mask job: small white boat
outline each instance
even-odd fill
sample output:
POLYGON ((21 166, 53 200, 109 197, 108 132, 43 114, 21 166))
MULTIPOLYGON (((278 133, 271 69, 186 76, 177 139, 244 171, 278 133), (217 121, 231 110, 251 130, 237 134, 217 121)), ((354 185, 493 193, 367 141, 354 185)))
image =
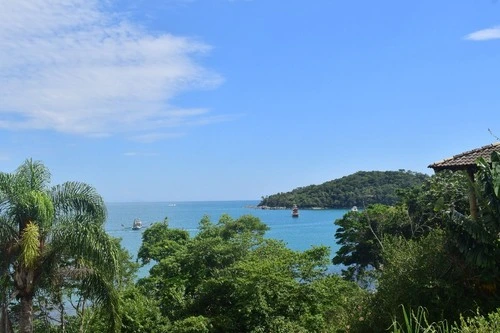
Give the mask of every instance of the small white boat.
POLYGON ((133 223, 132 228, 132 230, 138 230, 142 228, 142 221, 140 219, 136 218, 133 223))
POLYGON ((296 205, 293 205, 292 210, 292 217, 299 217, 299 213, 298 208, 296 205))
POLYGON ((351 209, 352 212, 358 212, 358 210, 357 206, 353 206, 351 209))

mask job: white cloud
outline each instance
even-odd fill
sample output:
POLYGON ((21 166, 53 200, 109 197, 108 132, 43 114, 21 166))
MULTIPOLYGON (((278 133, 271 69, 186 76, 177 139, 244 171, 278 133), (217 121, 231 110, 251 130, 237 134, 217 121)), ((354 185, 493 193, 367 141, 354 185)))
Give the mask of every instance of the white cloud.
POLYGON ((465 36, 465 39, 469 40, 478 41, 482 41, 496 39, 500 39, 500 26, 496 26, 496 27, 479 30, 469 34, 465 36))
POLYGON ((99 0, 17 0, 2 2, 0 19, 0 128, 19 129, 46 129, 69 133, 93 136, 104 136, 125 133, 140 136, 151 131, 162 132, 169 128, 227 120, 225 116, 209 116, 206 110, 200 109, 183 110, 173 107, 170 102, 173 97, 186 90, 217 87, 222 81, 221 77, 198 64, 193 57, 211 51, 209 46, 193 39, 166 34, 158 35, 151 34, 116 14, 107 12, 99 0))

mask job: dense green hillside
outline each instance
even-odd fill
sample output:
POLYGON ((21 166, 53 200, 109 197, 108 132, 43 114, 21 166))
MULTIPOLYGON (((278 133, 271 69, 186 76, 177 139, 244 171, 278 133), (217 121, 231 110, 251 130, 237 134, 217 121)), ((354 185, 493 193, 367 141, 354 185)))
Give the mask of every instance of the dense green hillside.
POLYGON ((295 204, 302 208, 322 207, 323 208, 346 208, 354 206, 362 207, 370 204, 377 203, 392 205, 398 200, 396 192, 396 189, 412 187, 420 184, 430 176, 410 171, 401 170, 397 171, 360 171, 348 176, 326 182, 320 185, 313 185, 297 188, 289 192, 276 194, 264 197, 258 206, 281 207, 290 207, 295 204))

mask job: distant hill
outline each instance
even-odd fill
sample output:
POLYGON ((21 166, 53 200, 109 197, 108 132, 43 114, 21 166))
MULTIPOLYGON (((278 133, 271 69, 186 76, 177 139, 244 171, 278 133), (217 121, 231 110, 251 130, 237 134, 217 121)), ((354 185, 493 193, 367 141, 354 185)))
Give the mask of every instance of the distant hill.
POLYGON ((353 206, 363 207, 375 203, 379 203, 389 205, 395 204, 398 200, 396 189, 409 188, 421 184, 430 177, 428 175, 410 171, 400 170, 398 171, 360 171, 344 177, 326 182, 320 185, 312 185, 297 188, 289 192, 273 194, 262 198, 258 206, 281 207, 292 207, 293 203, 302 208, 311 208, 315 207, 328 208, 349 208, 353 206))

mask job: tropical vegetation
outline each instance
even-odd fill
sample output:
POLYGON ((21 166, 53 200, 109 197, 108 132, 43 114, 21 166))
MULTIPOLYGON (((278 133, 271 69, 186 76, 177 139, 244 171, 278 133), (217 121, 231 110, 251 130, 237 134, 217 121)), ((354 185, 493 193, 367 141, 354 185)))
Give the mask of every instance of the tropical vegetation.
POLYGON ((329 249, 325 247, 313 247, 308 251, 299 252, 288 249, 283 242, 264 238, 267 226, 254 216, 243 216, 235 220, 225 214, 215 225, 206 217, 201 220, 198 234, 191 238, 186 231, 170 229, 166 223, 158 223, 144 232, 144 243, 139 252, 139 258, 144 264, 153 259, 156 263, 152 268, 149 277, 140 280, 138 284, 150 299, 158 300, 162 314, 172 320, 173 328, 196 324, 199 332, 324 332, 342 327, 349 321, 358 300, 365 294, 356 284, 328 274, 329 249))
POLYGON ((235 219, 225 214, 215 223, 207 217, 202 218, 196 233, 170 227, 167 219, 152 225, 144 231, 137 264, 119 244, 119 240, 110 238, 104 231, 105 208, 101 197, 88 185, 72 182, 50 187, 48 170, 39 162, 27 161, 12 174, 0 173, 0 240, 1 332, 189 332, 193 333, 232 332, 318 332, 496 332, 500 329, 500 154, 493 152, 490 161, 478 160, 476 182, 472 185, 463 172, 440 172, 413 185, 405 185, 393 191, 398 198, 389 204, 377 202, 346 214, 335 222, 339 250, 331 255, 329 247, 319 246, 303 251, 290 250, 283 242, 266 237, 268 227, 257 218, 249 215, 235 219), (468 192, 474 190, 478 205, 478 213, 471 217, 468 192), (135 274, 139 265, 150 265, 149 274, 138 280, 135 274), (332 274, 331 263, 342 266, 342 274, 332 274))
POLYGON ((430 177, 426 174, 402 170, 397 171, 360 171, 353 174, 318 185, 311 185, 297 188, 289 192, 283 192, 263 197, 258 206, 277 207, 285 207, 290 208, 295 204, 300 208, 350 208, 354 206, 362 207, 377 203, 388 205, 393 205, 399 201, 397 190, 404 188, 411 188, 421 184, 430 177))
POLYGON ((468 198, 469 184, 466 175, 461 173, 440 172, 420 187, 400 192, 402 200, 397 206, 374 205, 361 212, 351 212, 335 222, 338 226, 336 237, 341 248, 333 259, 333 263, 346 265, 343 274, 346 279, 356 281, 374 290, 365 308, 378 310, 369 312, 366 321, 372 330, 382 331, 391 325, 387 318, 393 318, 393 327, 400 331, 412 326, 411 332, 436 332, 448 325, 447 330, 477 332, 470 327, 486 321, 484 314, 496 311, 499 306, 500 262, 498 258, 500 227, 500 154, 492 153, 491 163, 479 159, 474 189, 479 208, 478 217, 475 221, 470 216, 468 198), (478 313, 476 319, 467 318, 478 313), (401 305, 407 310, 401 312, 401 305))
POLYGON ((117 252, 117 245, 105 232, 103 226, 106 216, 106 209, 102 198, 92 186, 77 182, 69 182, 50 187, 50 172, 42 163, 28 160, 13 173, 0 173, 0 304, 2 311, 0 331, 7 332, 12 331, 13 323, 23 333, 33 333, 34 298, 49 300, 53 303, 62 304, 65 296, 75 296, 85 300, 91 300, 93 304, 106 306, 110 331, 119 325, 118 306, 113 283, 118 273, 117 252), (17 302, 12 312, 7 310, 12 301, 17 302))

